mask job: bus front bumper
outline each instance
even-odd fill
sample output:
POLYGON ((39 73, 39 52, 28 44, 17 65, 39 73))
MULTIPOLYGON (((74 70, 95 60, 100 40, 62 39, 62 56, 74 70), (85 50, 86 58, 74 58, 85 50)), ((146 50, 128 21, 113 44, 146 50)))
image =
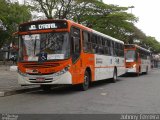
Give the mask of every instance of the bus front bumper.
POLYGON ((127 68, 127 73, 136 73, 136 68, 127 68))
POLYGON ((30 75, 26 74, 28 75, 23 75, 19 73, 18 74, 18 84, 23 85, 33 85, 38 84, 36 85, 49 84, 47 85, 51 84, 49 85, 54 84, 72 84, 72 76, 70 72, 68 70, 67 72, 61 75, 55 76, 57 75, 52 74, 48 75, 30 75))

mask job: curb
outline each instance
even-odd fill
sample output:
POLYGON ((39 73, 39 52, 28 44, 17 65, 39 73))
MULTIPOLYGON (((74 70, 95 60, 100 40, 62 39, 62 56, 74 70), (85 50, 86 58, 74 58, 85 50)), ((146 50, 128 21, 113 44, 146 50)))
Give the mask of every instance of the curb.
POLYGON ((12 95, 19 94, 23 93, 30 92, 42 89, 39 87, 35 87, 33 88, 28 88, 18 89, 6 91, 0 91, 0 97, 3 97, 12 95))

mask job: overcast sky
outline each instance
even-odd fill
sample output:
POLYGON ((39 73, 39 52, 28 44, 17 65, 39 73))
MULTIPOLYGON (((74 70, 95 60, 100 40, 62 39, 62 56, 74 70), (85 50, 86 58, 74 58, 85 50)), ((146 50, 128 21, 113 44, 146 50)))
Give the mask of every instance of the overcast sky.
MULTIPOLYGON (((104 3, 109 4, 115 4, 121 6, 134 6, 134 8, 130 9, 129 13, 130 12, 132 12, 135 16, 139 18, 139 20, 136 24, 136 26, 144 32, 147 36, 150 36, 155 37, 160 43, 160 0, 103 0, 104 3)), ((22 1, 25 1, 23 0, 19 0, 22 4, 22 1)))
POLYGON ((116 4, 120 6, 132 6, 132 5, 136 8, 132 8, 132 12, 130 9, 130 13, 131 11, 135 16, 139 18, 139 20, 136 24, 137 27, 143 31, 146 35, 154 37, 160 42, 160 0, 103 0, 104 3, 109 4, 116 4))

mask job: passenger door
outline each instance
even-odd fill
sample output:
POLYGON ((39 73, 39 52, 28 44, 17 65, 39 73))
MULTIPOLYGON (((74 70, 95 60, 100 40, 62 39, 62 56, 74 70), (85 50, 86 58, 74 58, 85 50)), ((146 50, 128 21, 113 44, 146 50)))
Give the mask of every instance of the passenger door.
POLYGON ((81 83, 82 82, 80 76, 82 73, 82 62, 80 57, 81 51, 81 33, 79 28, 73 27, 71 29, 71 36, 72 52, 72 72, 73 80, 73 84, 77 83, 81 83))

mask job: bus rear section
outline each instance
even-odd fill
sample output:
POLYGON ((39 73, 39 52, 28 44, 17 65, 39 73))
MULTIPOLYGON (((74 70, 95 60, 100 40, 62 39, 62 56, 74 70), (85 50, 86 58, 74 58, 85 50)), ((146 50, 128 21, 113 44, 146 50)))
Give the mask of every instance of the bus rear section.
POLYGON ((137 45, 132 44, 128 44, 126 45, 125 46, 125 61, 126 65, 127 73, 134 73, 138 75, 142 73, 146 73, 147 75, 148 71, 150 71, 151 62, 150 55, 150 51, 146 50, 146 49, 141 47, 137 45))

